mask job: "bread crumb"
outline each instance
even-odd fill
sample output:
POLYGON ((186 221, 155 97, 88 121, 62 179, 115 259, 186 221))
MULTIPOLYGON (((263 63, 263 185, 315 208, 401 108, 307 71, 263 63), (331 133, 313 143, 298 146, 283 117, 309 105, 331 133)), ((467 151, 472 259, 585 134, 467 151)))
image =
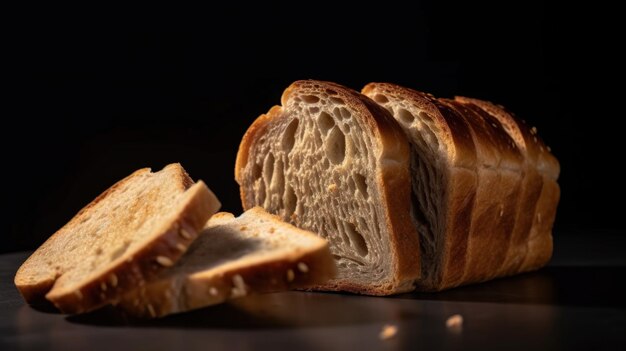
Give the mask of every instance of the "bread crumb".
POLYGON ((176 246, 177 249, 181 252, 185 252, 187 250, 187 246, 185 246, 185 245, 181 243, 177 243, 176 246))
POLYGON ((459 329, 462 327, 463 323, 463 318, 460 314, 456 314, 454 315, 453 315, 447 319, 446 324, 447 328, 454 329, 459 329))
POLYGON ((395 325, 391 325, 387 324, 388 325, 384 325, 380 333, 379 334, 379 338, 382 340, 386 340, 394 337, 397 333, 397 328, 395 325))
POLYGON ((309 270, 308 266, 303 262, 299 262, 297 265, 299 271, 303 273, 307 273, 309 270))
POLYGON ((157 256, 156 261, 161 265, 165 267, 169 267, 173 265, 174 263, 169 257, 163 256, 157 256))
POLYGON ((101 282, 100 285, 100 287, 102 291, 106 291, 107 290, 107 286, 105 282, 101 282))
POLYGON ((218 295, 218 291, 215 287, 211 287, 209 290, 209 294, 212 296, 216 296, 218 295))
POLYGON ((534 126, 533 126, 530 131, 532 133, 530 134, 536 135, 537 133, 537 128, 534 126))
POLYGON ((183 238, 187 239, 191 239, 192 237, 191 233, 185 229, 183 228, 181 228, 179 232, 179 233, 183 238))
POLYGON ((287 272, 287 278, 288 282, 292 282, 295 278, 295 275, 293 270, 292 269, 288 269, 287 272))

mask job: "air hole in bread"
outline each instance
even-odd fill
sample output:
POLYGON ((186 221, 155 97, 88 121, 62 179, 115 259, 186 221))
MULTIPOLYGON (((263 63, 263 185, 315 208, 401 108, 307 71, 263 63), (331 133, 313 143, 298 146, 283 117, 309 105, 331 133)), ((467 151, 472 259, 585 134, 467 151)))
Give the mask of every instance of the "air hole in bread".
POLYGON ((425 128, 423 129, 426 134, 426 138, 425 138, 427 143, 435 147, 433 148, 438 148, 439 144, 439 143, 434 133, 430 128, 425 125, 425 128))
POLYGON ((332 103, 340 105, 345 105, 345 101, 343 99, 335 97, 329 97, 329 99, 332 103))
POLYGON ((310 107, 309 109, 309 113, 313 115, 317 114, 320 110, 319 107, 310 107))
MULTIPOLYGON (((273 176, 271 182, 270 188, 270 192, 274 194, 283 194, 284 190, 284 165, 282 159, 278 159, 274 165, 274 169, 273 176)), ((282 203, 281 206, 282 208, 282 203)))
POLYGON ((287 185, 285 195, 284 202, 286 214, 286 216, 291 216, 295 211, 297 204, 298 199, 291 185, 287 185))
POLYGON ((368 248, 365 240, 362 234, 359 233, 354 225, 354 224, 347 222, 345 224, 345 229, 347 234, 350 239, 352 246, 356 250, 358 255, 362 257, 366 256, 368 253, 368 248))
POLYGON ((299 123, 299 119, 294 118, 289 124, 285 130, 282 140, 282 147, 285 152, 288 153, 293 149, 295 142, 295 136, 299 123))
POLYGON ((324 136, 327 135, 328 131, 335 126, 335 122, 332 116, 325 112, 321 112, 317 119, 317 123, 319 128, 321 132, 324 136))
POLYGON ((263 176, 266 182, 270 183, 273 175, 275 159, 273 153, 269 152, 266 157, 264 162, 263 171, 263 176))
POLYGON ((427 114, 428 113, 423 112, 419 112, 418 115, 419 118, 426 123, 431 124, 433 121, 432 117, 427 114))
POLYGON ((406 124, 412 124, 415 119, 414 115, 409 112, 408 110, 401 108, 399 108, 397 113, 399 118, 401 121, 402 122, 406 124))
POLYGON ((368 197, 368 190, 365 177, 361 174, 357 173, 354 176, 354 180, 359 191, 363 196, 366 200, 368 197))
POLYGON ((337 95, 338 93, 334 90, 330 89, 326 89, 325 92, 329 95, 337 95))
POLYGON ((310 104, 314 104, 318 102, 319 100, 320 99, 316 96, 312 95, 301 95, 301 98, 303 102, 310 104))
POLYGON ((386 96, 385 96, 381 94, 377 94, 373 97, 375 102, 382 104, 388 103, 389 101, 386 96))
POLYGON ((325 149, 327 158, 334 164, 341 164, 345 157, 346 145, 345 136, 339 128, 340 127, 336 126, 332 128, 330 133, 325 141, 325 149))
POLYGON ((351 114, 349 110, 347 108, 341 107, 339 110, 341 118, 346 119, 347 119, 351 118, 351 114))

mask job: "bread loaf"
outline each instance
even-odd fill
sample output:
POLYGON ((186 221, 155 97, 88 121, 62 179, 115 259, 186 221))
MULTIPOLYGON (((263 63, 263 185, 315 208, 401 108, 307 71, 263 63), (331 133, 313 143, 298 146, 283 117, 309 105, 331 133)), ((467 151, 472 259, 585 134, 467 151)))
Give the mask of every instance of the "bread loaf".
POLYGON ((240 147, 235 171, 244 208, 259 205, 301 227, 312 230, 329 239, 339 267, 339 276, 332 284, 321 287, 370 294, 387 294, 410 290, 414 285, 423 290, 439 290, 536 269, 548 262, 552 251, 551 229, 559 197, 558 162, 536 134, 536 130, 526 126, 502 108, 482 101, 463 98, 438 99, 430 95, 388 83, 371 83, 362 90, 370 99, 332 83, 315 81, 298 81, 288 88, 283 95, 282 104, 257 119, 245 135, 240 147), (389 114, 372 106, 374 102, 385 108, 389 114), (410 190, 406 180, 408 168, 411 180, 410 190), (408 191, 411 195, 411 205, 406 204, 408 191), (390 114, 397 122, 390 122, 390 114))

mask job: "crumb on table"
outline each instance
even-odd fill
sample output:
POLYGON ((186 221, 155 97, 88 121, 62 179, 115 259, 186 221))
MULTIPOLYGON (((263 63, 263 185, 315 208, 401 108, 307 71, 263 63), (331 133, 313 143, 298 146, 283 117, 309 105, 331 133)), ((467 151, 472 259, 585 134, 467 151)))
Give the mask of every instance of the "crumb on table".
POLYGON ((387 324, 388 325, 384 325, 379 335, 379 339, 386 340, 392 338, 397 334, 397 328, 395 325, 391 325, 387 324))
POLYGON ((457 329, 462 327, 463 323, 463 317, 459 314, 455 314, 448 318, 446 322, 446 326, 449 328, 455 328, 457 329))

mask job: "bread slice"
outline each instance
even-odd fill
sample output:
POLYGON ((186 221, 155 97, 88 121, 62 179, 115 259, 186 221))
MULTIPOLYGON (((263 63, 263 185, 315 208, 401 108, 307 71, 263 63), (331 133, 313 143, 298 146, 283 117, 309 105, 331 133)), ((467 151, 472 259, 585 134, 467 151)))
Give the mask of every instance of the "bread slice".
POLYGON ((518 223, 523 220, 523 214, 520 199, 524 196, 530 204, 538 195, 538 189, 527 185, 534 182, 528 175, 525 156, 519 144, 507 131, 508 126, 500 119, 475 105, 456 100, 437 99, 430 95, 388 83, 372 83, 363 88, 364 93, 392 112, 411 140, 413 153, 413 190, 415 197, 414 209, 419 223, 422 245, 422 279, 419 283, 421 289, 438 290, 520 272, 528 268, 518 266, 513 269, 503 269, 513 257, 520 257, 514 248, 521 242, 526 243, 529 230, 518 223))
POLYGON ((295 82, 283 92, 282 105, 274 107, 255 121, 243 137, 237 156, 235 176, 240 186, 242 202, 245 209, 260 206, 301 228, 313 231, 330 241, 331 249, 338 266, 338 276, 319 289, 340 290, 369 294, 383 295, 411 290, 420 273, 419 239, 411 217, 410 204, 409 149, 407 138, 388 112, 363 95, 337 84, 312 80, 295 82))
POLYGON ((89 311, 118 300, 124 292, 139 285, 175 263, 195 238, 210 216, 218 210, 220 203, 202 181, 194 184, 180 164, 170 164, 159 172, 151 173, 149 169, 141 169, 112 186, 79 212, 72 220, 53 235, 32 254, 19 269, 15 277, 15 284, 28 303, 34 303, 43 300, 44 296, 64 313, 79 313, 89 311))
POLYGON ((209 220, 204 230, 182 258, 171 268, 164 271, 155 279, 124 296, 118 307, 128 314, 138 317, 158 317, 220 303, 226 300, 253 294, 281 291, 294 288, 304 288, 324 283, 335 275, 335 266, 327 241, 309 232, 297 228, 268 213, 259 207, 254 207, 236 218, 231 213, 218 213, 209 220))
POLYGON ((502 267, 504 274, 509 274, 537 269, 546 264, 552 255, 552 228, 560 195, 560 188, 557 182, 560 171, 560 166, 558 161, 538 135, 536 127, 528 127, 524 121, 517 118, 503 107, 486 101, 456 96, 455 100, 468 106, 480 109, 497 119, 522 152, 525 160, 525 175, 516 218, 516 224, 512 234, 513 240, 505 262, 502 267))

